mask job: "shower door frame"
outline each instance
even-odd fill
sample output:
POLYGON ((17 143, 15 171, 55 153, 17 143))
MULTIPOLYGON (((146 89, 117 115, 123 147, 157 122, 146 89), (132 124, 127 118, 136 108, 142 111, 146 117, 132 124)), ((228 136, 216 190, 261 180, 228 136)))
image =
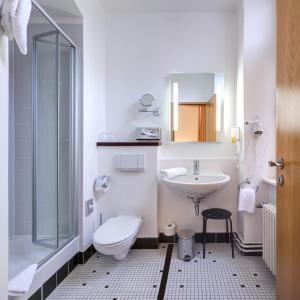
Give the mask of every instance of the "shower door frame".
POLYGON ((33 78, 32 85, 33 109, 33 157, 33 206, 32 210, 33 214, 32 231, 32 240, 34 244, 54 249, 41 263, 45 262, 62 248, 74 239, 78 234, 78 222, 77 218, 78 212, 79 188, 79 128, 78 119, 79 121, 78 109, 78 49, 76 45, 72 40, 52 19, 47 13, 36 1, 32 0, 32 3, 49 22, 55 29, 51 31, 36 35, 33 38, 33 55, 32 74, 33 78), (57 166, 59 167, 59 116, 60 94, 60 53, 61 47, 60 40, 61 36, 71 44, 66 46, 71 49, 70 62, 70 84, 69 107, 71 108, 70 115, 70 129, 69 133, 71 149, 69 153, 70 157, 70 184, 69 182, 70 192, 69 196, 72 200, 73 209, 72 214, 73 218, 72 220, 73 233, 61 245, 59 242, 59 186, 59 168, 57 170, 57 177, 56 218, 56 245, 51 245, 46 242, 38 240, 37 236, 36 217, 36 204, 35 167, 36 155, 35 151, 36 145, 36 121, 36 100, 37 102, 36 78, 37 64, 36 66, 37 59, 36 44, 40 38, 49 36, 52 35, 56 35, 56 53, 57 95, 57 139, 58 143, 57 148, 57 166))

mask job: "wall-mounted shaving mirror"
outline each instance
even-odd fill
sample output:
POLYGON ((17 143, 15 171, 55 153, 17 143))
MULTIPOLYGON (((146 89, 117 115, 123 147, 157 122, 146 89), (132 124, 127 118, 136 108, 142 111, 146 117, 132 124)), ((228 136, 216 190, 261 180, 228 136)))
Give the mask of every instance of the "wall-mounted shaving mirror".
POLYGON ((223 139, 223 122, 224 100, 224 74, 214 73, 174 73, 170 75, 170 91, 171 113, 171 140, 175 142, 221 142, 223 139))
POLYGON ((151 108, 155 101, 155 98, 150 94, 145 94, 139 99, 140 105, 139 112, 148 113, 153 113, 154 116, 159 116, 161 115, 160 108, 156 107, 151 109, 151 108))
POLYGON ((150 107, 148 106, 152 106, 152 105, 155 101, 154 97, 150 94, 145 94, 141 97, 140 102, 140 104, 143 106, 150 107))

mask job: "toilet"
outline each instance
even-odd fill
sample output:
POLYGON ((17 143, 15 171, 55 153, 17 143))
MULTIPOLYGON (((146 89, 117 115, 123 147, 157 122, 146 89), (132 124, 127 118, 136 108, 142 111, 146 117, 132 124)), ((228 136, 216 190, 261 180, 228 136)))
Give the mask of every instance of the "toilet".
POLYGON ((113 217, 107 220, 103 225, 99 227, 93 235, 93 244, 96 250, 101 253, 107 255, 112 255, 118 260, 122 260, 126 258, 129 252, 131 247, 135 241, 139 230, 142 223, 142 218, 134 216, 116 216, 118 217, 113 217))

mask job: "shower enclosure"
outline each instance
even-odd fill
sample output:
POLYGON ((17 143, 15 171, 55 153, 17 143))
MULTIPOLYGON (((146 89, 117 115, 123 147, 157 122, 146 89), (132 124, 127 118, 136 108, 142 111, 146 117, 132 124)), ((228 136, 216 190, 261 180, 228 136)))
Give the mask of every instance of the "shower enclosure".
POLYGON ((61 246, 75 235, 74 194, 74 107, 75 84, 74 80, 75 62, 75 47, 58 30, 47 32, 33 36, 33 224, 33 242, 39 245, 55 249, 61 246))
POLYGON ((9 249, 9 278, 15 276, 28 266, 36 263, 40 266, 57 253, 77 236, 77 210, 79 178, 79 141, 77 86, 77 56, 78 48, 65 32, 53 21, 40 5, 33 1, 33 8, 28 28, 28 54, 24 56, 20 54, 15 42, 10 42, 10 162, 9 180, 10 184, 9 219, 10 226, 9 231, 10 238, 9 249))

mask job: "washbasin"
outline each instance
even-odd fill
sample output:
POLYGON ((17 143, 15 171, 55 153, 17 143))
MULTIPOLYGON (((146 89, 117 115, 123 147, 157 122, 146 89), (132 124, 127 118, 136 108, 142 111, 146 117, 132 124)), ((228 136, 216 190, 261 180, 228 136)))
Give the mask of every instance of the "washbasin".
POLYGON ((199 198, 204 197, 213 193, 225 187, 230 181, 230 176, 219 172, 204 172, 197 175, 190 175, 178 176, 171 178, 163 178, 163 182, 172 190, 177 193, 184 196, 195 198, 199 198))

